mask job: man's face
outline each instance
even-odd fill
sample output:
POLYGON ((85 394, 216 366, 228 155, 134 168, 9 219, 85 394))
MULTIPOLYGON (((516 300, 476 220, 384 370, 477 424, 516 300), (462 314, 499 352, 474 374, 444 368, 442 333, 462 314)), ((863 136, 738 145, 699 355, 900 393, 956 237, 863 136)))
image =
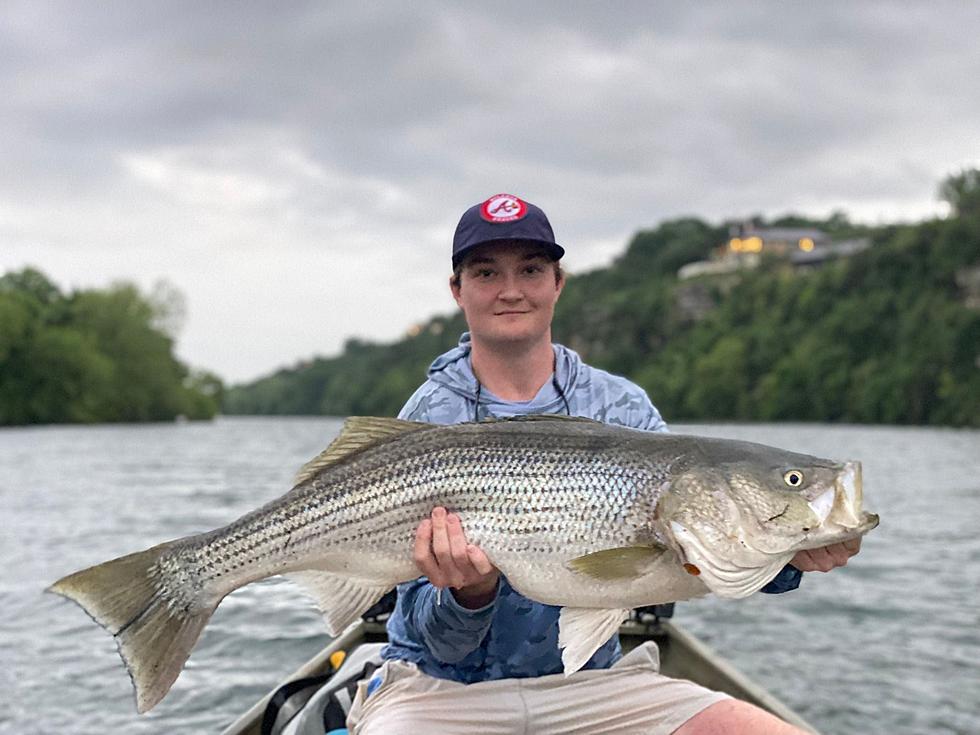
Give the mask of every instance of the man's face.
POLYGON ((462 310, 473 338, 487 342, 507 343, 530 342, 543 338, 550 340, 550 328, 555 306, 564 284, 563 278, 556 282, 555 265, 538 246, 516 242, 489 244, 475 249, 465 260, 461 271, 459 284, 451 283, 454 298, 462 310))

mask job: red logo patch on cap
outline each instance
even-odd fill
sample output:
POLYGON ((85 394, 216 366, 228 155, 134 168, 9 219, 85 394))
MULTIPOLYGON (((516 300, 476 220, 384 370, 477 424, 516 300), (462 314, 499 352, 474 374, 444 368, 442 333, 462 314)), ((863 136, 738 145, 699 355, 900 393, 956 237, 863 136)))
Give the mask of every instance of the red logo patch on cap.
POLYGON ((492 223, 500 223, 518 220, 527 214, 527 204, 516 196, 501 193, 494 196, 483 203, 480 209, 482 218, 492 223))

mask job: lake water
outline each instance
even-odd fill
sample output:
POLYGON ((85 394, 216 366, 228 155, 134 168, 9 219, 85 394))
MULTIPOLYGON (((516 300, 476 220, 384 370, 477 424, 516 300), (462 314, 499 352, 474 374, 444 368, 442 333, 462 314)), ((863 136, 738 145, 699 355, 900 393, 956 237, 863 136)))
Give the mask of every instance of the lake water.
MULTIPOLYGON (((110 638, 75 605, 42 589, 64 574, 172 538, 216 527, 287 490, 296 468, 324 447, 340 428, 338 419, 228 418, 205 424, 0 429, 0 510, 2 514, 0 597, 0 733, 217 732, 328 641, 314 609, 290 584, 275 579, 237 591, 222 603, 171 693, 152 713, 137 717, 128 677, 110 638)), ((824 456, 860 459, 864 462, 865 505, 881 515, 882 525, 866 538, 862 552, 845 568, 829 574, 807 574, 799 591, 780 596, 757 595, 741 602, 705 599, 678 605, 676 619, 828 734, 852 733, 977 735, 980 723, 980 431, 809 425, 673 426, 675 431, 753 440, 824 456)))

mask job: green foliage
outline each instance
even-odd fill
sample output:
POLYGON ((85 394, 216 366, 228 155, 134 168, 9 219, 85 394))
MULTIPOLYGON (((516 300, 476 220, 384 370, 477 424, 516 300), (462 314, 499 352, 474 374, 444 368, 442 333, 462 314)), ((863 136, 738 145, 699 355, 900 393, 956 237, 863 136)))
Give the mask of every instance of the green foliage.
POLYGON ((211 418, 218 410, 221 398, 221 381, 206 373, 188 376, 186 368, 172 355, 173 340, 156 326, 162 311, 128 284, 117 284, 105 290, 79 291, 66 295, 39 271, 30 268, 0 276, 0 425, 40 423, 172 420, 180 414, 191 418, 211 418))
POLYGON ((223 401, 225 387, 219 376, 207 371, 193 371, 184 378, 181 391, 184 408, 183 415, 190 420, 202 420, 211 419, 219 411, 223 401))
POLYGON ((954 213, 962 217, 973 217, 980 216, 980 169, 967 169, 955 175, 950 176, 941 184, 939 192, 940 198, 949 203, 954 213))
POLYGON ((847 259, 831 263, 814 272, 795 272, 773 267, 742 276, 737 284, 693 330, 670 343, 637 372, 637 378, 667 415, 675 419, 799 420, 929 424, 980 425, 980 376, 977 364, 980 341, 980 313, 968 305, 956 278, 960 272, 980 267, 980 226, 956 218, 875 231, 873 248, 847 259))
POLYGON ((425 378, 426 371, 433 358, 451 347, 465 327, 461 315, 452 317, 437 317, 420 328, 417 334, 390 345, 376 345, 356 340, 348 341, 341 356, 327 359, 319 358, 276 373, 247 385, 231 387, 224 394, 223 411, 228 414, 359 415, 390 415, 395 413, 425 378))
POLYGON ((624 255, 616 261, 616 270, 622 275, 633 273, 648 275, 658 274, 672 277, 680 267, 688 263, 707 258, 711 250, 724 241, 727 230, 723 228, 714 228, 699 219, 689 217, 665 222, 653 230, 641 230, 631 240, 624 255))
MULTIPOLYGON (((685 263, 706 258, 728 238, 728 226, 714 227, 694 218, 677 219, 637 234, 622 257, 607 268, 569 278, 555 314, 554 336, 597 366, 639 381, 668 420, 784 420, 963 425, 980 426, 980 294, 968 294, 967 275, 980 270, 980 213, 972 203, 980 188, 980 173, 972 170, 950 178, 944 186, 958 216, 919 224, 871 228, 851 223, 839 212, 822 221, 792 215, 767 223, 773 226, 816 227, 840 239, 868 236, 873 246, 851 257, 825 263, 816 270, 794 270, 783 261, 766 259, 758 270, 678 282, 675 272, 685 263)), ((422 381, 429 361, 453 344, 465 325, 459 316, 434 318, 415 336, 387 346, 350 341, 341 356, 311 362, 227 392, 224 406, 227 413, 394 414, 422 381)))

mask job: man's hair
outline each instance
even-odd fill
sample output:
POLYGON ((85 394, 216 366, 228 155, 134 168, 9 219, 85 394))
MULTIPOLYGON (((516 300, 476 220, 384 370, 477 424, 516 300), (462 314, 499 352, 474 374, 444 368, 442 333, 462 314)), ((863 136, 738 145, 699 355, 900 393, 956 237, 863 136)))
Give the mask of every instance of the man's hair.
MULTIPOLYGON (((451 284, 458 289, 461 285, 461 277, 463 271, 472 258, 467 257, 454 268, 453 274, 451 280, 451 284)), ((564 276, 564 272, 559 261, 550 257, 548 253, 542 251, 541 255, 552 263, 554 270, 556 286, 561 281, 564 276)))

